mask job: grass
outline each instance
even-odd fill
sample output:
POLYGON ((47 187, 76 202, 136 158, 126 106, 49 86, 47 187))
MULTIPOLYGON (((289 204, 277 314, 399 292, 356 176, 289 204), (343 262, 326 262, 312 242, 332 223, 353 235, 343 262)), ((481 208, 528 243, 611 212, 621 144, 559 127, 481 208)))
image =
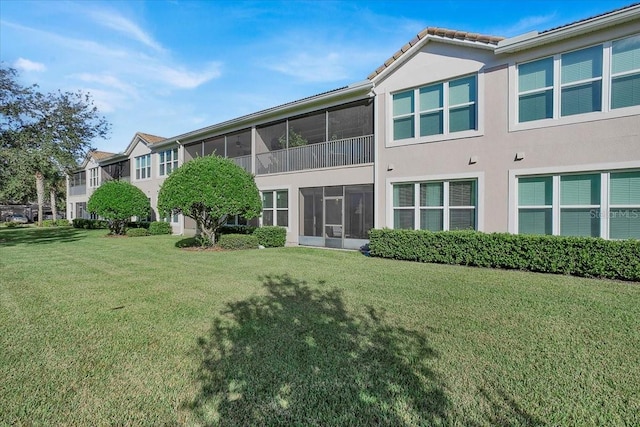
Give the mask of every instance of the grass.
POLYGON ((640 288, 638 284, 519 272, 402 262, 364 257, 360 253, 299 248, 220 252, 180 250, 180 237, 106 238, 104 230, 20 228, 0 231, 0 425, 458 425, 462 426, 615 425, 640 424, 640 288))

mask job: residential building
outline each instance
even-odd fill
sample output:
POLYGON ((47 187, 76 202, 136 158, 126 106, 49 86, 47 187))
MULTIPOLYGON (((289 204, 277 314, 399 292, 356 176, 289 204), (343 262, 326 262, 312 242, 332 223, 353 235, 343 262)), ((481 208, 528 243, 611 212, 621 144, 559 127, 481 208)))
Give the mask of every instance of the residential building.
MULTIPOLYGON (((366 242, 368 229, 381 227, 439 230, 472 229, 489 232, 593 236, 613 239, 640 238, 640 5, 636 4, 549 30, 505 38, 427 27, 370 75, 365 81, 146 145, 145 152, 125 155, 132 163, 139 156, 151 154, 152 176, 133 183, 147 189, 153 206, 160 180, 154 165, 162 151, 177 150, 179 162, 214 153, 231 158, 254 175, 265 206, 259 223, 287 227, 287 243, 355 249, 366 242)), ((195 223, 181 218, 173 231, 186 234, 195 232, 195 223)), ((95 184, 90 171, 94 165, 89 160, 83 167, 88 183, 95 184)))

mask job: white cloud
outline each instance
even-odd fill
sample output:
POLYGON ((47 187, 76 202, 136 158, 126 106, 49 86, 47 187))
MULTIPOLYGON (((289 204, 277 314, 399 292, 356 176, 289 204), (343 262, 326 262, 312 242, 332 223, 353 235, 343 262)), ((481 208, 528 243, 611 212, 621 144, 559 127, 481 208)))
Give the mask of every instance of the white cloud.
POLYGON ((135 88, 132 86, 123 82, 115 76, 104 74, 79 73, 71 75, 70 77, 76 78, 84 82, 92 83, 96 83, 125 92, 131 93, 135 92, 135 88))
POLYGON ((131 104, 124 94, 112 91, 106 91, 101 89, 91 88, 81 88, 82 91, 90 94, 96 107, 99 109, 100 114, 109 113, 125 109, 131 104))
POLYGON ((221 67, 219 63, 210 63, 204 71, 196 72, 186 70, 181 67, 177 68, 161 65, 149 70, 149 78, 157 78, 166 83, 178 88, 185 89, 193 89, 212 79, 220 77, 221 73, 220 69, 221 67))
POLYGON ((96 23, 118 31, 139 42, 159 52, 163 52, 165 50, 158 42, 154 40, 152 36, 146 32, 133 22, 120 15, 104 11, 95 11, 90 13, 90 15, 96 23))
POLYGON ((321 56, 307 53, 302 53, 280 60, 267 61, 267 67, 278 72, 295 77, 304 82, 328 82, 340 80, 347 78, 349 74, 345 66, 347 61, 343 56, 334 52, 332 52, 321 56))
POLYGON ((42 72, 46 70, 46 68, 44 64, 28 60, 21 57, 14 62, 14 67, 17 69, 29 72, 31 71, 38 72, 42 72))

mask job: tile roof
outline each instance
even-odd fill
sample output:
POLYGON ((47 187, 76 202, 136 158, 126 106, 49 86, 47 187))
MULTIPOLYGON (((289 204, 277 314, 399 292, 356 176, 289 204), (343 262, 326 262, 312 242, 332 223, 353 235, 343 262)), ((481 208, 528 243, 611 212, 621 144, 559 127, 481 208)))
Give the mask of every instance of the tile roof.
POLYGON ((140 132, 136 133, 149 144, 152 145, 161 141, 165 140, 166 138, 158 136, 140 132))
POLYGON ((367 77, 370 80, 380 74, 394 62, 406 53, 407 51, 421 40, 428 36, 440 37, 446 39, 476 42, 492 46, 496 46, 504 38, 500 37, 480 34, 435 27, 428 27, 422 31, 413 39, 406 44, 383 64, 367 77))
POLYGON ((95 160, 101 160, 115 155, 115 153, 108 152, 95 150, 94 151, 90 151, 88 154, 95 160))
POLYGON ((614 13, 618 12, 635 7, 640 5, 640 3, 632 3, 632 4, 612 10, 596 15, 582 19, 566 24, 545 30, 540 32, 539 34, 543 34, 558 30, 575 25, 581 23, 598 18, 614 13))

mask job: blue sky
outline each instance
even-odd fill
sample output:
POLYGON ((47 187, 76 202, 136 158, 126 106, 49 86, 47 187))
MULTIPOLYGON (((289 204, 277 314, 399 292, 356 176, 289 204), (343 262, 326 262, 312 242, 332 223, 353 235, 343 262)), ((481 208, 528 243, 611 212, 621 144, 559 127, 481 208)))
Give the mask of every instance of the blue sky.
POLYGON ((214 1, 155 0, 151 1, 31 1, 0 0, 0 61, 19 70, 22 84, 38 83, 43 91, 65 90, 90 92, 100 110, 113 125, 109 139, 93 141, 94 147, 104 151, 120 152, 125 149, 136 131, 169 137, 362 80, 425 27, 432 26, 509 37, 535 30, 540 31, 628 5, 633 0, 475 1, 214 1))

